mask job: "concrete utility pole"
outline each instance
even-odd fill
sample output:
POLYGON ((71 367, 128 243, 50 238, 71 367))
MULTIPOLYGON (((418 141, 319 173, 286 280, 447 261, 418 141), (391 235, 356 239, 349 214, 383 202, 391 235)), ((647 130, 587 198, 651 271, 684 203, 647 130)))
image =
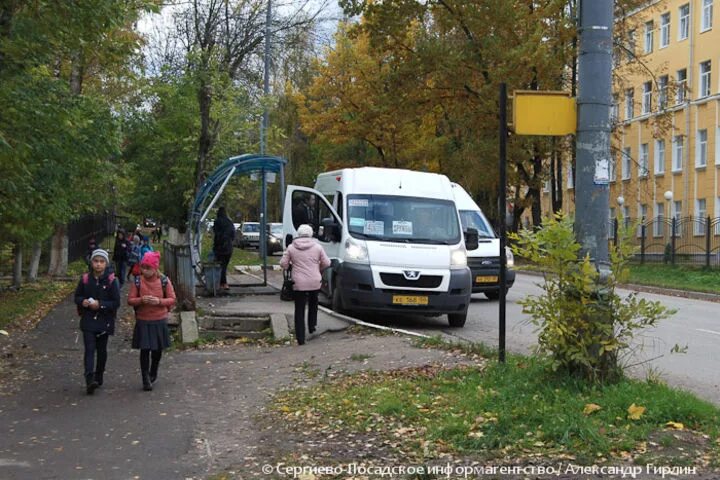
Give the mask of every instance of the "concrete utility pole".
POLYGON ((577 104, 578 109, 576 146, 577 150, 576 201, 575 232, 578 240, 582 247, 581 255, 589 254, 598 269, 602 281, 610 275, 608 241, 610 141, 610 117, 612 62, 613 0, 579 0, 579 25, 578 90, 577 104))
MULTIPOLYGON (((263 92, 266 100, 270 90, 269 86, 270 70, 271 36, 272 7, 271 6, 272 1, 268 0, 266 15, 265 40, 264 51, 264 75, 263 92)), ((265 154, 267 139, 267 132, 269 125, 269 112, 266 104, 263 110, 263 116, 261 124, 260 153, 265 154)))

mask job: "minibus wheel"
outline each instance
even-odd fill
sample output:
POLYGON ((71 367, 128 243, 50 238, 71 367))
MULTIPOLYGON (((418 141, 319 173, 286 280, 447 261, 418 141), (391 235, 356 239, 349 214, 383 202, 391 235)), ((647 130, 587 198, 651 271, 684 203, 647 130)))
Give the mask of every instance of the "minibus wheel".
POLYGON ((448 314, 448 319, 450 327, 458 328, 463 327, 466 321, 467 317, 467 311, 460 314, 448 314))

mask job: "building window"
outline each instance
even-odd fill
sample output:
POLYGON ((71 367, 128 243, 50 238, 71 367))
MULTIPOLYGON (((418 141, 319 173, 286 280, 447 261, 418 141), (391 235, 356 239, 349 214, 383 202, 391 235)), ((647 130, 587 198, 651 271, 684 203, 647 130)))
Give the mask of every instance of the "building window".
MULTIPOLYGON (((673 204, 672 218, 676 220, 676 222, 680 222, 681 218, 682 208, 682 201, 674 201, 673 204)), ((676 232, 676 236, 677 234, 679 232, 676 232)))
POLYGON ((567 181, 566 185, 568 189, 573 189, 574 187, 574 182, 573 169, 571 164, 568 164, 567 175, 567 181))
POLYGON ((613 96, 611 108, 610 113, 610 119, 611 123, 616 123, 619 119, 619 104, 618 95, 614 94, 613 96))
MULTIPOLYGON (((715 163, 716 165, 720 165, 720 126, 716 128, 715 145, 715 163)), ((716 210, 716 216, 720 217, 720 211, 716 210)))
POLYGON ((676 72, 677 91, 676 96, 677 103, 681 103, 685 102, 686 98, 687 82, 687 69, 681 69, 676 72))
POLYGON ((690 11, 690 7, 688 3, 679 8, 679 21, 678 40, 683 40, 688 38, 689 32, 689 23, 690 19, 689 15, 690 11))
POLYGON ((623 206, 622 209, 622 218, 624 227, 627 228, 630 224, 630 211, 628 206, 623 206))
POLYGON ((669 45, 670 37, 670 12, 663 14, 660 18, 660 48, 666 47, 669 45))
POLYGON ((673 166, 672 168, 673 172, 677 172, 682 171, 683 160, 684 144, 684 140, 682 136, 678 135, 678 136, 673 137, 673 166))
POLYGON ((654 25, 653 21, 649 21, 645 23, 644 42, 644 53, 647 54, 651 53, 653 50, 654 25))
POLYGON ((697 131, 696 148, 696 167, 705 167, 707 164, 707 150, 708 146, 707 144, 708 140, 707 131, 706 129, 702 129, 697 131))
POLYGON ((638 211, 638 218, 640 222, 637 227, 637 236, 641 238, 642 234, 643 226, 647 221, 648 206, 645 204, 640 204, 638 211))
POLYGON ((694 235, 704 235, 706 231, 705 229, 706 225, 707 210, 706 207, 706 199, 697 199, 695 203, 695 212, 696 218, 694 222, 694 235))
POLYGON ((653 229, 653 234, 655 237, 659 237, 663 236, 664 232, 665 215, 664 210, 664 203, 656 203, 656 214, 653 229))
POLYGON ((667 103, 667 91, 669 80, 668 75, 663 75, 658 78, 658 109, 663 111, 666 107, 667 103))
POLYGON ((627 180, 631 178, 631 159, 632 161, 631 152, 631 147, 627 147, 623 149, 622 162, 622 179, 627 180))
POLYGON ((703 0, 702 4, 701 21, 701 31, 705 31, 712 28, 713 4, 713 0, 703 0))
POLYGON ((711 61, 700 62, 699 94, 699 98, 709 96, 711 91, 711 61))
MULTIPOLYGON (((720 217, 720 197, 716 197, 715 200, 715 207, 714 214, 715 218, 720 217)), ((720 221, 715 224, 714 234, 716 235, 720 235, 720 221)))
POLYGON ((665 142, 662 138, 655 141, 654 160, 654 168, 656 174, 663 174, 665 170, 665 142))
POLYGON ((616 157, 613 153, 610 158, 609 167, 609 181, 612 182, 616 181, 616 166, 617 162, 616 157))
POLYGON ((628 120, 632 119, 634 115, 634 89, 630 88, 625 91, 625 119, 628 120))
POLYGON ((643 92, 641 114, 647 114, 651 113, 652 105, 652 83, 649 81, 643 83, 643 92))
POLYGON ((649 155, 649 147, 648 143, 643 143, 640 147, 638 174, 639 177, 645 177, 648 175, 649 155))

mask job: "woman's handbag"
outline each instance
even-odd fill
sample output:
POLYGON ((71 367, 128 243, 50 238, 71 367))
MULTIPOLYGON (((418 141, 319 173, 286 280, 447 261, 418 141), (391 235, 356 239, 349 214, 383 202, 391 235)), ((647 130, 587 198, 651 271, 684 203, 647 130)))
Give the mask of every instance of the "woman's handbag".
POLYGON ((291 267, 283 272, 283 283, 280 295, 281 300, 286 301, 293 301, 294 297, 293 292, 293 285, 294 283, 291 277, 291 267))

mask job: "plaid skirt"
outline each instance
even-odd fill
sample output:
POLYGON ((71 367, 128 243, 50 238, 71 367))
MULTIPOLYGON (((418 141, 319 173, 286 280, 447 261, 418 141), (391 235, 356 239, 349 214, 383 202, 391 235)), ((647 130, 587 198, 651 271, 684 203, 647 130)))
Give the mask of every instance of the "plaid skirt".
POLYGON ((171 343, 169 329, 167 323, 167 319, 149 321, 143 320, 136 320, 132 341, 132 348, 135 349, 161 350, 170 347, 171 343))

